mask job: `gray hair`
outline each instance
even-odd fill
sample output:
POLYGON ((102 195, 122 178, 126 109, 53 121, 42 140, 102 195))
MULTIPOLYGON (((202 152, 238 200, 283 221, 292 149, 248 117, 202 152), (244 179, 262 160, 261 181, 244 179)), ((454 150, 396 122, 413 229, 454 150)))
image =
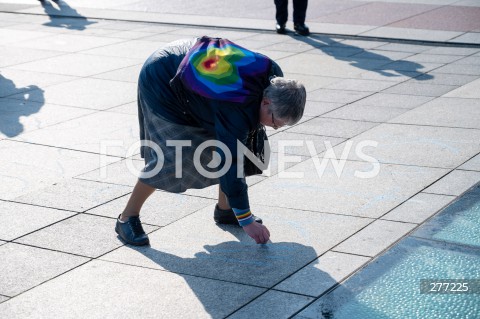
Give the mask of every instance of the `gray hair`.
POLYGON ((277 117, 286 121, 287 121, 286 125, 293 125, 300 121, 303 115, 306 102, 306 90, 303 84, 296 80, 291 79, 287 79, 283 77, 276 77, 271 79, 270 84, 264 91, 264 97, 270 100, 269 110, 277 117))

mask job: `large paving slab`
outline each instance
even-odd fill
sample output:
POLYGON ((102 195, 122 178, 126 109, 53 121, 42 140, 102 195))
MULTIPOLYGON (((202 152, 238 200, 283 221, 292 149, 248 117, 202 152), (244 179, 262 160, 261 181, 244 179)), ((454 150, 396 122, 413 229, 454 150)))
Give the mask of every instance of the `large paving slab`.
POLYGON ((384 90, 385 93, 403 94, 414 95, 429 96, 438 97, 457 88, 458 86, 443 85, 427 84, 429 83, 418 82, 414 79, 397 85, 384 90))
MULTIPOLYGON (((108 112, 98 112, 75 119, 47 127, 41 130, 24 134, 16 139, 31 143, 35 143, 76 150, 100 154, 99 156, 111 155, 109 156, 127 157, 128 151, 139 139, 138 117, 134 115, 108 112)), ((138 147, 132 151, 139 152, 138 147)))
MULTIPOLYGON (((323 172, 321 167, 317 170, 312 158, 297 165, 250 188, 250 199, 252 203, 282 207, 298 210, 305 210, 343 214, 376 218, 381 216, 387 211, 393 208, 423 189, 447 173, 445 169, 380 164, 377 176, 375 166, 369 163, 346 161, 343 170, 337 162, 340 178, 333 167, 332 163, 326 162, 326 167, 323 172), (369 178, 362 178, 361 174, 369 174, 364 176, 369 178)), ((317 158, 319 167, 322 160, 317 158)))
POLYGON ((31 204, 41 206, 67 210, 77 212, 82 212, 107 202, 125 195, 132 191, 132 187, 120 185, 109 184, 77 179, 69 179, 38 190, 15 198, 16 202, 31 204))
POLYGON ((467 43, 480 44, 480 32, 467 32, 455 38, 449 41, 449 42, 456 43, 467 43))
POLYGON ((419 71, 410 71, 386 69, 378 69, 380 70, 367 71, 354 76, 354 78, 368 80, 384 81, 400 83, 405 81, 426 74, 419 71))
MULTIPOLYGON (((309 156, 293 155, 288 154, 285 152, 284 154, 280 153, 272 153, 270 159, 269 165, 267 169, 263 172, 261 176, 269 177, 276 174, 281 171, 284 171, 289 168, 296 165, 301 162, 305 161, 311 156, 309 150, 308 152, 309 156)), ((292 147, 296 150, 308 149, 307 145, 305 144, 299 147, 292 147)), ((257 183, 250 183, 248 179, 253 177, 247 177, 247 184, 250 186, 257 183)), ((311 150, 314 154, 316 151, 311 150)), ((255 176, 252 178, 256 178, 259 176, 255 176)))
POLYGON ((2 284, 0 287, 0 294, 12 297, 36 286, 88 261, 88 258, 66 254, 49 250, 11 243, 4 245, 0 246, 0 257, 2 261, 0 264, 0 281, 2 284))
POLYGON ((474 171, 470 171, 454 170, 444 177, 426 189, 425 192, 430 193, 438 194, 459 196, 466 191, 471 187, 479 182, 480 182, 480 172, 474 171))
POLYGON ((93 261, 66 274, 42 285, 8 302, 0 304, 0 316, 6 318, 34 317, 39 318, 50 318, 54 317, 69 318, 105 318, 132 317, 157 318, 160 313, 163 318, 223 318, 262 293, 265 289, 242 285, 155 270, 99 261, 93 261), (135 300, 132 304, 132 296, 136 296, 135 300))
POLYGON ((480 171, 480 155, 477 155, 458 168, 464 170, 469 170, 480 171))
POLYGON ((339 119, 325 118, 314 118, 294 127, 288 129, 287 132, 327 136, 341 138, 350 138, 367 130, 379 124, 376 123, 357 121, 339 119))
POLYGON ((400 74, 407 74, 409 75, 413 72, 420 72, 424 73, 443 66, 445 64, 439 63, 432 63, 428 62, 418 63, 410 61, 401 60, 397 61, 393 61, 389 63, 381 65, 375 69, 379 72, 387 72, 391 73, 393 71, 400 74), (406 73, 405 72, 410 72, 406 73))
MULTIPOLYGON (((342 61, 342 57, 335 58, 335 57, 323 55, 302 53, 294 56, 283 58, 277 62, 281 64, 283 72, 296 73, 300 73, 310 75, 315 75, 336 77, 343 78, 350 78, 355 75, 360 73, 364 70, 371 70, 380 67, 389 62, 381 61, 377 61, 370 59, 354 59, 355 63, 349 64, 342 61), (309 61, 309 63, 305 63, 305 61, 309 61)), ((343 58, 343 60, 348 60, 348 56, 347 58, 343 58)))
POLYGON ((337 57, 348 57, 353 56, 360 53, 365 51, 361 48, 355 47, 353 46, 341 45, 341 43, 334 43, 338 45, 335 45, 331 44, 327 45, 322 43, 322 46, 318 46, 318 49, 314 48, 306 52, 307 53, 312 54, 327 55, 337 57))
POLYGON ((340 81, 327 86, 326 87, 327 89, 342 90, 360 91, 371 92, 375 92, 382 91, 396 84, 394 82, 384 81, 371 80, 359 79, 347 79, 340 81))
POLYGON ((100 165, 101 167, 86 173, 78 175, 74 178, 78 179, 94 181, 119 185, 131 186, 135 186, 141 169, 145 166, 144 161, 130 158, 120 161, 107 157, 103 158, 108 165, 100 165))
POLYGON ((0 239, 6 240, 10 241, 47 226, 74 215, 75 213, 41 207, 10 202, 0 201, 0 239))
POLYGON ((480 100, 474 99, 457 98, 451 97, 441 97, 426 103, 390 121, 394 123, 437 126, 460 127, 465 128, 480 129, 480 125, 479 121, 480 115, 480 100))
MULTIPOLYGON (((0 137, 16 137, 25 133, 85 115, 95 111, 52 104, 45 104, 41 102, 34 102, 27 99, 22 101, 17 99, 0 98, 0 137)), ((39 93, 38 89, 36 92, 39 93)))
POLYGON ((271 287, 310 262, 335 245, 350 236, 371 221, 370 219, 277 208, 257 205, 252 205, 255 213, 260 216, 271 232, 271 242, 265 245, 258 245, 238 226, 217 226, 213 221, 211 216, 214 205, 211 205, 150 235, 151 247, 143 247, 137 248, 123 247, 101 257, 101 259, 181 273, 265 287, 271 287))
MULTIPOLYGON (((54 35, 50 34, 50 36, 40 38, 36 37, 27 41, 17 41, 11 45, 28 49, 52 50, 66 52, 76 52, 81 50, 85 50, 97 47, 99 47, 123 41, 121 39, 92 36, 79 35, 75 34, 60 34, 54 35)), ((34 32, 33 30, 28 32, 34 32)))
POLYGON ((417 40, 438 41, 442 42, 446 42, 459 36, 464 32, 452 31, 443 31, 424 29, 409 29, 384 26, 386 27, 381 27, 361 33, 362 36, 377 37, 396 39, 417 40))
POLYGON ((341 104, 351 103, 364 98, 374 93, 370 91, 364 92, 361 91, 343 90, 319 89, 308 94, 308 99, 314 101, 326 102, 335 103, 343 103, 341 104))
POLYGON ((430 54, 420 53, 418 54, 409 56, 403 60, 419 63, 436 63, 445 64, 453 62, 464 58, 464 56, 460 55, 440 55, 430 54))
MULTIPOLYGON (((53 104, 103 110, 135 101, 137 97, 137 85, 134 83, 88 78, 76 80, 51 86, 42 95, 37 94, 31 100, 41 102, 46 101, 53 104), (109 91, 109 95, 104 93, 109 91)), ((18 94, 9 97, 12 98, 23 100, 23 94, 18 94)), ((34 94, 35 90, 29 93, 34 94)), ((98 73, 102 73, 100 70, 98 73)))
POLYGON ((155 51, 160 48, 164 46, 167 42, 159 42, 139 40, 131 40, 131 41, 114 44, 98 47, 93 49, 87 50, 82 51, 82 53, 87 54, 115 57, 127 58, 145 60, 155 51))
POLYGON ((420 4, 416 5, 410 5, 407 3, 397 3, 367 2, 360 6, 345 10, 320 17, 315 21, 328 22, 342 24, 346 23, 364 25, 385 25, 396 21, 405 19, 413 15, 417 15, 427 11, 435 9, 438 6, 420 4))
POLYGON ((12 47, 7 45, 2 42, 2 44, 0 47, 0 67, 4 67, 23 63, 45 58, 56 56, 64 54, 65 53, 57 51, 49 50, 37 50, 33 49, 25 50, 24 48, 12 47))
MULTIPOLYGON (((334 146, 346 140, 343 138, 336 138, 336 137, 297 133, 289 132, 295 128, 291 129, 283 132, 280 132, 269 137, 269 142, 272 152, 294 155, 308 156, 323 152, 326 149, 325 142, 329 143, 334 146), (307 143, 312 143, 314 150, 313 154, 312 154, 307 143)), ((303 127, 308 123, 300 125, 303 127)), ((270 156, 274 156, 277 154, 273 154, 270 156)), ((301 128, 297 129, 301 131, 301 128)))
POLYGON ((0 141, 0 176, 2 176, 2 182, 0 185, 0 199, 11 199, 34 191, 52 184, 59 181, 91 170, 98 167, 99 163, 98 155, 63 149, 58 149, 46 146, 18 142, 6 140, 0 141), (33 153, 35 161, 31 158, 33 153))
POLYGON ((419 193, 392 210, 382 217, 382 219, 403 222, 420 224, 440 210, 456 198, 455 196, 444 195, 423 193, 419 193))
POLYGON ((333 118, 358 121, 375 122, 383 123, 390 120, 408 111, 409 110, 404 108, 390 107, 380 106, 362 105, 353 103, 334 110, 323 115, 321 117, 329 118, 333 118))
POLYGON ((420 96, 397 94, 391 94, 380 92, 362 99, 351 104, 352 105, 356 105, 377 106, 399 108, 412 109, 429 101, 435 97, 424 96, 420 96))
POLYGON ((77 53, 72 53, 31 62, 11 66, 10 68, 28 71, 50 73, 64 75, 83 77, 90 76, 101 73, 139 64, 143 62, 142 59, 136 59, 116 57, 101 56, 77 53))
POLYGON ((478 76, 480 75, 480 65, 476 65, 462 64, 458 62, 448 64, 439 68, 434 71, 438 73, 453 74, 473 75, 478 76))
POLYGON ((478 58, 478 53, 477 55, 473 55, 465 57, 464 57, 460 60, 458 60, 458 64, 472 64, 476 65, 480 64, 480 62, 478 58))
MULTIPOLYGON (((80 214, 18 239, 15 242, 73 254, 82 256, 95 258, 123 245, 122 241, 118 239, 114 230, 115 224, 115 219, 112 219, 103 217, 80 214)), ((148 233, 158 228, 148 225, 144 225, 144 231, 148 233)))
POLYGON ((297 41, 293 43, 287 42, 283 42, 267 45, 263 47, 259 51, 263 50, 278 51, 285 52, 300 53, 309 51, 313 48, 310 44, 301 42, 297 41))
MULTIPOLYGON (((426 74, 420 75, 414 79, 422 82, 420 83, 425 83, 437 85, 442 85, 461 86, 466 84, 477 79, 479 77, 475 75, 452 74, 440 73, 433 71, 426 74)), ((440 54, 436 56, 441 56, 440 54)))
MULTIPOLYGON (((140 216, 143 223, 161 226, 165 226, 178 220, 181 224, 181 219, 199 210, 216 202, 212 199, 202 198, 159 191, 154 192, 142 207, 141 216, 140 216)), ((87 211, 88 214, 91 214, 116 218, 124 209, 130 196, 126 195, 102 205, 87 211)), ((210 214, 213 221, 213 209, 210 214)))
POLYGON ((139 139, 138 117, 134 115, 106 112, 98 112, 68 121, 17 137, 16 139, 31 143, 35 143, 83 151, 100 154, 99 156, 110 156, 127 157, 128 152, 131 147, 134 154, 140 151, 133 146, 139 139), (79 135, 79 131, 83 127, 90 128, 79 135))
POLYGON ((0 77, 0 97, 6 97, 6 96, 20 93, 40 88, 44 89, 46 86, 58 83, 66 82, 75 79, 77 77, 54 74, 50 74, 18 70, 3 68, 0 77))
MULTIPOLYGON (((132 102, 128 103, 122 105, 110 108, 110 109, 107 110, 111 112, 116 112, 120 113, 136 115, 138 116, 138 108, 137 101, 132 102)), ((136 83, 138 79, 138 77, 135 77, 135 80, 129 82, 134 82, 136 83)), ((120 71, 122 70, 117 70, 120 71)), ((140 71, 139 69, 138 72, 140 71)))
POLYGON ((405 43, 399 43, 393 42, 395 43, 384 43, 383 45, 376 47, 377 50, 386 51, 401 52, 416 53, 420 53, 431 49, 433 47, 431 46, 425 45, 421 45, 405 43))
MULTIPOLYGON (((94 181, 112 184, 130 186, 135 186, 140 172, 144 165, 144 160, 137 154, 132 158, 128 158, 124 160, 118 160, 118 158, 106 156, 102 156, 100 159, 100 167, 74 177, 77 179, 94 181)), ((185 192, 185 194, 209 198, 217 198, 218 194, 218 186, 214 185, 203 189, 190 189, 185 192)), ((247 185, 252 185, 265 178, 260 175, 256 175, 247 177, 247 185)), ((273 173, 277 171, 277 162, 275 162, 276 156, 272 153, 270 166, 273 173)))
MULTIPOLYGON (((111 71, 109 71, 92 76, 94 78, 110 80, 117 81, 121 81, 134 83, 138 83, 139 73, 140 75, 141 68, 143 64, 139 64, 137 65, 131 66, 111 71)), ((135 104, 136 106, 136 101, 135 104)))
POLYGON ((477 20, 480 15, 480 8, 459 6, 444 6, 431 11, 423 12, 415 16, 406 18, 391 24, 389 26, 398 27, 436 30, 437 29, 453 31, 468 31, 480 28, 480 22, 477 20), (461 16, 461 19, 452 19, 453 16, 461 16))
POLYGON ((416 224, 381 220, 377 220, 366 227, 337 246, 332 249, 335 251, 366 256, 374 257, 382 251, 386 249, 417 226, 416 224))
POLYGON ((429 49, 424 51, 423 53, 430 54, 451 55, 460 55, 469 56, 479 52, 480 50, 480 49, 476 48, 461 47, 447 46, 434 46, 429 49))
MULTIPOLYGON (((355 145, 363 141, 372 141, 379 144, 375 147, 370 147, 365 153, 382 163, 389 163, 435 167, 454 168, 461 164, 476 154, 480 151, 480 146, 477 142, 480 138, 480 131, 471 129, 393 124, 382 124, 354 137, 351 141, 355 145), (415 152, 411 151, 415 148, 415 152)), ((360 159, 355 152, 350 152, 348 158, 354 160, 360 159)), ((344 143, 336 147, 337 154, 340 154, 344 148, 344 143)))
POLYGON ((244 318, 245 319, 256 318, 260 319, 279 318, 289 318, 299 310, 315 299, 310 297, 287 293, 278 291, 270 290, 253 301, 227 318, 238 319, 244 318))
POLYGON ((380 49, 369 49, 355 54, 354 57, 358 58, 362 58, 384 60, 394 61, 401 60, 406 60, 406 58, 411 56, 412 54, 411 52, 389 51, 384 50, 380 49))
POLYGON ((329 251, 293 275, 274 287, 274 289, 317 297, 338 283, 342 281, 348 276, 369 261, 370 258, 363 256, 353 255, 329 251))
POLYGON ((470 99, 480 99, 480 79, 478 79, 461 87, 446 94, 445 96, 448 97, 469 98, 470 99))
POLYGON ((0 42, 4 45, 8 44, 10 46, 16 43, 25 41, 26 42, 41 38, 44 39, 51 37, 52 35, 51 33, 36 31, 13 30, 9 29, 3 29, 3 27, 0 31, 0 42))
POLYGON ((344 104, 342 103, 325 102, 319 101, 311 101, 307 100, 305 107, 304 114, 304 116, 313 116, 313 117, 325 114, 326 113, 341 107, 344 104))
MULTIPOLYGON (((301 81, 305 86, 307 93, 318 89, 323 88, 329 85, 343 80, 342 78, 314 75, 307 75, 300 73, 294 73, 284 72, 284 77, 289 78, 295 79, 301 81)), ((272 56, 266 55, 273 59, 278 60, 272 56)), ((308 103, 306 107, 308 109, 308 103)))

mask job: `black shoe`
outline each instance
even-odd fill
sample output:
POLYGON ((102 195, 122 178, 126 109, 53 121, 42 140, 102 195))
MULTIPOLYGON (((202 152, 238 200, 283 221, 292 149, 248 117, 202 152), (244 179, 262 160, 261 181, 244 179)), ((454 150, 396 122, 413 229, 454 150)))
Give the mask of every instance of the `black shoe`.
MULTIPOLYGON (((232 209, 226 210, 220 209, 217 204, 215 207, 214 215, 214 219, 216 223, 220 224, 224 224, 239 225, 238 221, 232 209)), ((263 223, 262 219, 252 214, 253 219, 257 222, 261 224, 263 223)))
POLYGON ((276 26, 276 32, 279 34, 285 34, 287 33, 286 28, 286 24, 281 24, 277 23, 276 26))
POLYGON ((149 243, 149 239, 147 235, 144 231, 138 216, 129 217, 127 222, 121 224, 120 220, 120 214, 116 223, 115 230, 116 232, 122 240, 129 244, 137 246, 148 245, 149 243))
POLYGON ((311 35, 310 34, 310 32, 308 26, 304 24, 295 24, 294 27, 295 32, 300 35, 305 36, 311 35))

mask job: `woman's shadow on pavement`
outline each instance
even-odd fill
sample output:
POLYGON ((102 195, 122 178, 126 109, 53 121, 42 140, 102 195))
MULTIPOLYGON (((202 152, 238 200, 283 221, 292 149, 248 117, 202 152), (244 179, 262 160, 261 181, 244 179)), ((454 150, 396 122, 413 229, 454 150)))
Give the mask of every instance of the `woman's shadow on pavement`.
POLYGON ((74 9, 69 6, 67 2, 58 0, 52 0, 56 5, 54 6, 50 1, 46 0, 39 0, 45 12, 49 17, 51 21, 44 23, 45 26, 58 27, 64 28, 72 30, 85 30, 87 26, 96 23, 98 23, 94 21, 90 21, 85 17, 81 15, 74 9))
MULTIPOLYGON (((248 238, 241 228, 219 225, 225 231, 234 235, 239 241, 229 241, 214 245, 204 245, 204 251, 195 253, 193 258, 185 258, 150 247, 128 247, 139 252, 163 269, 181 276, 189 286, 203 306, 206 312, 213 318, 223 318, 243 305, 230 300, 236 296, 224 295, 230 291, 223 289, 217 290, 211 289, 212 285, 210 279, 214 279, 216 283, 221 282, 237 283, 240 290, 244 284, 268 289, 273 287, 303 267, 311 263, 309 277, 313 285, 320 283, 324 287, 333 287, 339 283, 327 273, 311 265, 318 263, 318 255, 313 247, 293 242, 286 242, 270 243, 266 245, 258 245, 248 238), (199 280, 203 277, 208 279, 199 280), (229 303, 231 307, 226 307, 229 303)), ((332 318, 329 308, 324 310, 321 318, 332 318)), ((268 309, 257 309, 266 316, 268 309)), ((181 247, 187 250, 186 254, 191 254, 188 247, 181 247)))
POLYGON ((375 72, 385 77, 397 77, 403 75, 418 80, 423 81, 433 79, 432 75, 422 73, 423 65, 415 62, 402 60, 393 60, 381 54, 372 52, 366 49, 347 44, 334 40, 332 37, 319 35, 312 35, 308 37, 288 35, 296 40, 306 43, 330 56, 338 60, 348 62, 352 66, 372 72, 375 72), (373 63, 370 61, 376 61, 379 63, 373 63))
POLYGON ((44 91, 35 85, 30 85, 26 87, 17 88, 14 82, 0 74, 0 99, 2 99, 2 103, 0 103, 0 133, 10 138, 17 136, 24 131, 24 127, 20 120, 21 117, 29 116, 38 112, 44 106, 44 91), (23 93, 23 97, 7 98, 10 96, 23 93))

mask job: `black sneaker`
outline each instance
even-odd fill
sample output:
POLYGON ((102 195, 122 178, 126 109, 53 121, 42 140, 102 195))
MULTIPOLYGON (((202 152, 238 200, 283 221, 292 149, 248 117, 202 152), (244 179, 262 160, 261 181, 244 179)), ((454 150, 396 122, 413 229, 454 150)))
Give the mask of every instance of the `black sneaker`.
MULTIPOLYGON (((221 209, 216 204, 214 212, 214 221, 219 224, 226 224, 235 225, 239 226, 239 224, 235 214, 232 209, 225 210, 221 209)), ((253 219, 254 218, 255 222, 257 222, 261 224, 263 223, 262 219, 252 214, 253 219)))
POLYGON ((122 240, 129 244, 137 246, 148 245, 149 241, 148 235, 144 231, 142 225, 138 216, 133 216, 128 218, 128 221, 124 223, 120 222, 120 214, 116 223, 115 230, 116 232, 122 240))
POLYGON ((286 28, 286 24, 281 24, 277 23, 276 26, 276 32, 279 34, 285 34, 287 33, 286 28))
POLYGON ((295 24, 294 27, 295 32, 300 35, 305 36, 311 35, 308 27, 306 24, 295 24))

